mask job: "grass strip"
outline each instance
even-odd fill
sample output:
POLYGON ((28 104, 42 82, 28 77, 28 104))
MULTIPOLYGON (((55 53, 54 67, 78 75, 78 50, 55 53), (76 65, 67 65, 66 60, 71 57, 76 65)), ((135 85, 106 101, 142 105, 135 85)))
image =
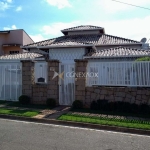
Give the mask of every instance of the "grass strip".
POLYGON ((0 114, 12 115, 19 116, 28 117, 32 117, 37 115, 41 112, 37 111, 29 110, 24 110, 12 109, 8 109, 0 108, 0 114))
POLYGON ((96 124, 107 125, 112 126, 125 127, 130 128, 143 129, 150 130, 150 122, 146 121, 148 122, 144 121, 143 122, 136 120, 118 120, 107 118, 93 117, 83 116, 77 115, 65 114, 61 116, 57 119, 60 120, 70 121, 79 122, 89 123, 96 124))

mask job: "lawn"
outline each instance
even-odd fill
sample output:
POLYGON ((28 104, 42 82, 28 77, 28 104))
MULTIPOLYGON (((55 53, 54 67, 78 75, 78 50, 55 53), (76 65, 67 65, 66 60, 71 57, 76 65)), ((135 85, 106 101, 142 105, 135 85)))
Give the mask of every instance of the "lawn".
POLYGON ((37 115, 41 112, 37 111, 29 110, 24 110, 12 109, 0 108, 0 114, 12 115, 19 116, 28 117, 32 117, 37 115))
POLYGON ((125 127, 129 128, 144 129, 150 130, 150 122, 146 121, 133 120, 121 119, 114 119, 97 117, 84 116, 72 114, 68 113, 69 114, 65 114, 59 117, 58 120, 70 121, 77 122, 91 123, 94 124, 106 125, 113 126, 125 127))

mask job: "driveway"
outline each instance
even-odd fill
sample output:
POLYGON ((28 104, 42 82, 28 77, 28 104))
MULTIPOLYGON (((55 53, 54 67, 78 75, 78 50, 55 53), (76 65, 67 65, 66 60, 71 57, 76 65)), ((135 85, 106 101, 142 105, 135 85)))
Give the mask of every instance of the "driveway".
POLYGON ((0 119, 0 150, 150 150, 150 137, 144 136, 133 135, 127 134, 115 133, 104 131, 100 131, 85 129, 73 128, 60 126, 50 125, 39 124, 24 122, 18 122, 7 120, 0 119))

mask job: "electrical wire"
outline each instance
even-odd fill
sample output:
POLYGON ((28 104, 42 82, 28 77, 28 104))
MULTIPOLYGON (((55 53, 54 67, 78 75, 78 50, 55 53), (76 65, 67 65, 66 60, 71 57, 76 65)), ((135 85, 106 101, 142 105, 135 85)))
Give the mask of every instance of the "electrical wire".
POLYGON ((123 2, 116 0, 111 0, 113 1, 124 4, 136 7, 148 10, 150 10, 150 8, 140 6, 136 5, 123 2))

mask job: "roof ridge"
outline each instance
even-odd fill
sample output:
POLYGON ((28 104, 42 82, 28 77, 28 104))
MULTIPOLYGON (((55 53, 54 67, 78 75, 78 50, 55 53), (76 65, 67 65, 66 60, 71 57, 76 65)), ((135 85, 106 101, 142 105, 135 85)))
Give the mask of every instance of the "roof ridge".
MULTIPOLYGON (((67 31, 71 29, 75 29, 74 30, 78 29, 79 30, 78 28, 83 27, 92 27, 96 29, 97 28, 98 29, 99 28, 103 29, 103 27, 91 25, 81 25, 77 26, 68 28, 66 28, 60 31, 67 31)), ((82 30, 83 30, 83 29, 82 28, 82 30)))
POLYGON ((135 42, 139 42, 139 43, 141 42, 133 40, 126 38, 124 38, 119 36, 115 36, 108 34, 102 34, 105 35, 118 38, 126 40, 129 40, 135 42))

